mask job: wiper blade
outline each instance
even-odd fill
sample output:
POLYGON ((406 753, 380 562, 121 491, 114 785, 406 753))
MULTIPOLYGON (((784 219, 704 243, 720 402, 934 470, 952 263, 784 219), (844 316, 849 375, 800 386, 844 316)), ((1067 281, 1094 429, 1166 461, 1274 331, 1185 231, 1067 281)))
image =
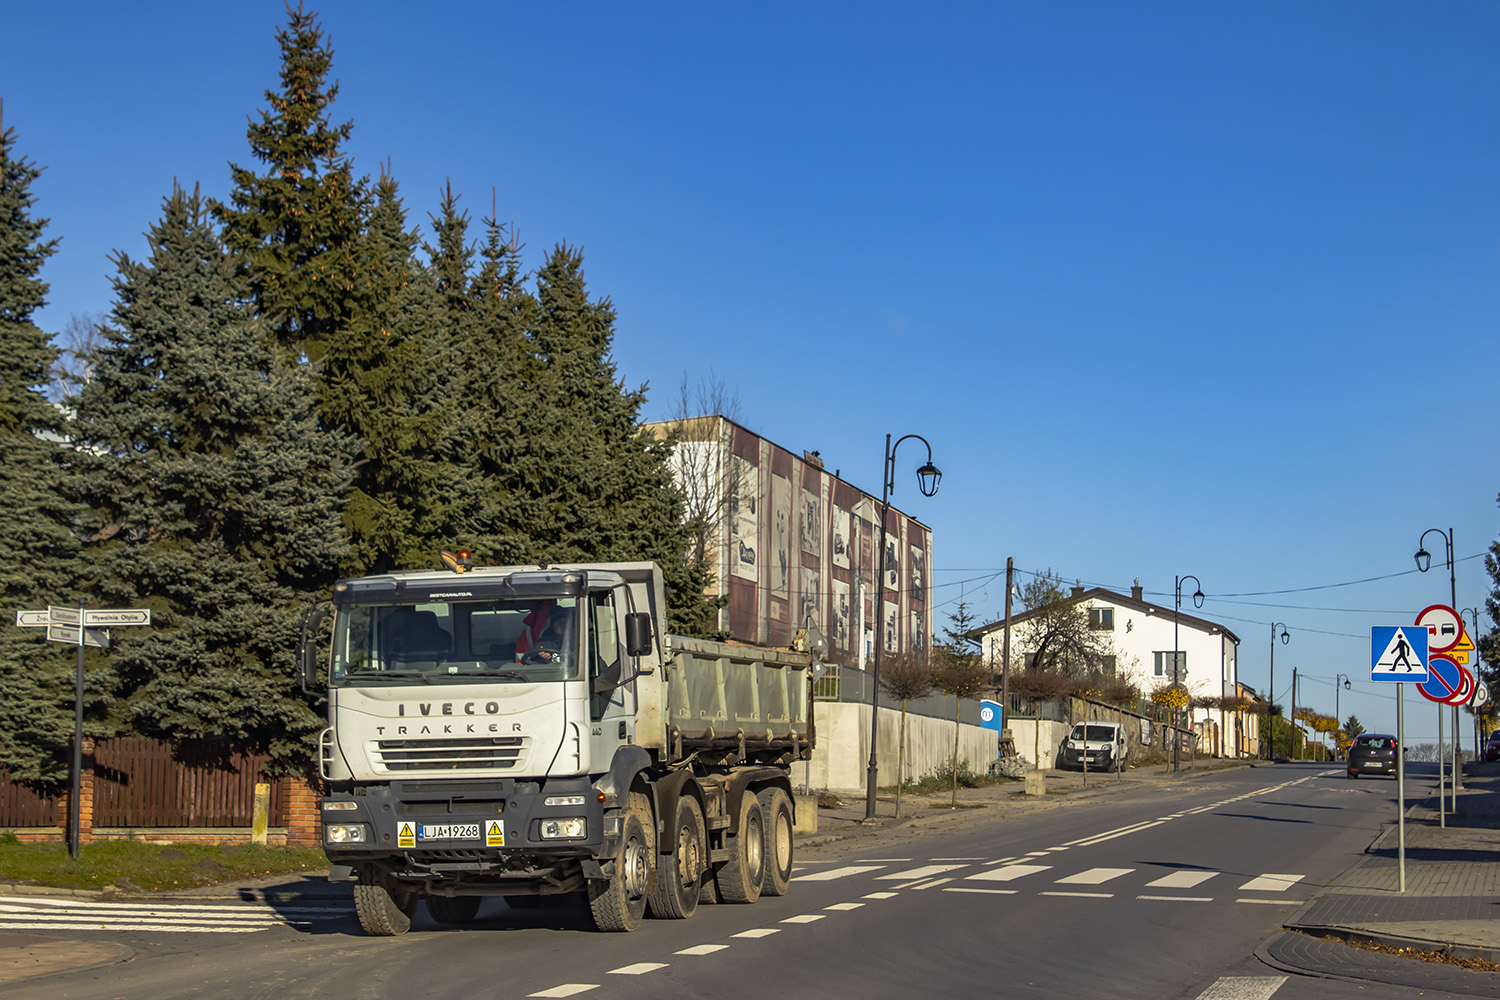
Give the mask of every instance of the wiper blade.
POLYGON ((432 674, 422 671, 371 671, 346 674, 346 682, 371 682, 402 681, 414 679, 419 679, 428 684, 433 684, 432 674))

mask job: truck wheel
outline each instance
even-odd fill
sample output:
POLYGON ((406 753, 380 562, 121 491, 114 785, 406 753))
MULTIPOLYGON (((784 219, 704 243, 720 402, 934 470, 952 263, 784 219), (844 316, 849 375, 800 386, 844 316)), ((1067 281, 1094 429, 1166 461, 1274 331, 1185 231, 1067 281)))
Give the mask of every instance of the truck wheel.
POLYGON ((701 808, 695 798, 685 794, 678 802, 673 827, 676 832, 676 848, 668 863, 660 864, 650 900, 652 915, 663 919, 687 919, 695 913, 698 905, 700 888, 707 861, 705 824, 701 808))
POLYGON ((621 845, 615 863, 615 874, 606 882, 592 881, 587 884, 590 910, 597 929, 603 932, 621 932, 635 930, 639 925, 645 910, 652 877, 656 853, 655 825, 652 819, 649 803, 645 795, 633 792, 628 795, 626 808, 622 816, 621 845))
POLYGON ((436 922, 447 924, 463 924, 472 921, 476 915, 482 900, 476 896, 447 897, 443 896, 429 896, 426 900, 429 914, 436 922))
POLYGON ((783 789, 774 786, 763 789, 757 793, 765 831, 765 872, 760 894, 767 896, 783 896, 789 891, 793 862, 793 823, 790 799, 783 789))
POLYGON ((724 901, 734 903, 752 903, 760 896, 765 874, 766 844, 765 827, 758 799, 747 790, 742 796, 739 814, 738 833, 728 838, 729 859, 719 870, 716 877, 719 892, 724 901))
POLYGON ((357 916, 365 932, 372 936, 392 936, 405 933, 410 929, 412 916, 416 906, 416 896, 411 890, 394 887, 387 878, 367 883, 362 881, 354 886, 354 897, 357 916))

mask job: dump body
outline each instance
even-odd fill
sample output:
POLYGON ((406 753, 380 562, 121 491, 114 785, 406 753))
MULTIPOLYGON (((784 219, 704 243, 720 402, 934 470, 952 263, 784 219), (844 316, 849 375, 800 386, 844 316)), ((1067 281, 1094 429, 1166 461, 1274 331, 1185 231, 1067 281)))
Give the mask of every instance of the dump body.
MULTIPOLYGON (((402 573, 342 581, 336 586, 328 696, 330 725, 321 739, 321 767, 330 791, 322 804, 324 844, 336 877, 355 878, 362 922, 373 933, 398 933, 401 914, 425 898, 435 914, 468 912, 461 902, 476 897, 616 893, 627 871, 632 872, 625 924, 658 867, 705 881, 744 854, 751 862, 773 851, 790 870, 790 763, 810 756, 813 744, 809 674, 814 658, 804 653, 663 635, 664 589, 660 569, 651 563, 481 568, 466 573, 402 573), (737 839, 746 824, 762 839, 768 821, 785 825, 785 844, 765 842, 749 853, 737 839)), ((316 672, 306 636, 302 656, 305 683, 316 672)), ((683 909, 691 884, 657 907, 683 909)), ((601 925, 621 922, 595 913, 601 925)))

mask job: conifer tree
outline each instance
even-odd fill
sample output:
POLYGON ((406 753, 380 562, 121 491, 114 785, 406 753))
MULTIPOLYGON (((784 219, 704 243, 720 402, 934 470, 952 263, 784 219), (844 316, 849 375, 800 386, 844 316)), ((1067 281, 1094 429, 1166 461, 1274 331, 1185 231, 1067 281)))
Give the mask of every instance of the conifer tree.
POLYGON ((252 155, 266 167, 260 175, 248 167, 233 166, 231 205, 214 205, 215 216, 224 224, 223 235, 247 284, 256 310, 283 349, 318 360, 327 342, 347 324, 360 277, 357 258, 368 197, 365 181, 354 177, 352 165, 342 149, 352 130, 352 122, 332 123, 329 112, 339 87, 327 79, 333 55, 316 15, 299 6, 288 10, 288 24, 276 33, 281 52, 280 89, 265 91, 267 106, 246 130, 252 155))
MULTIPOLYGON (((71 453, 63 444, 63 413, 47 401, 43 392, 58 354, 32 317, 44 304, 48 286, 39 276, 58 241, 42 239, 47 220, 34 217, 31 186, 42 170, 16 153, 17 134, 0 124, 0 507, 0 597, 6 613, 74 600, 77 544, 71 523, 77 509, 65 498, 64 466, 71 453)), ((72 732, 73 676, 71 648, 49 643, 39 631, 0 623, 0 765, 16 780, 54 780, 66 774, 66 750, 72 732)))
POLYGON ((118 633, 111 655, 119 724, 134 731, 167 739, 219 738, 244 749, 267 749, 285 766, 305 761, 319 721, 295 687, 293 664, 300 610, 331 583, 346 552, 339 513, 350 475, 350 447, 345 437, 319 430, 311 410, 309 372, 278 357, 263 329, 248 314, 231 261, 209 223, 203 199, 176 189, 165 201, 164 217, 149 230, 150 259, 141 263, 117 254, 116 302, 92 381, 77 397, 77 433, 85 447, 79 481, 92 508, 89 526, 100 595, 107 601, 153 609, 152 628, 118 633))

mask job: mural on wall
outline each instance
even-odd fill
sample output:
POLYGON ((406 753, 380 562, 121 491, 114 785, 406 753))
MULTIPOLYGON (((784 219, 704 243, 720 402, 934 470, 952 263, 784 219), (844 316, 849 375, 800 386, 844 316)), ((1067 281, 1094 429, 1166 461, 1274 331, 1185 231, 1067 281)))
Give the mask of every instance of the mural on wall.
POLYGON ((850 532, 850 511, 835 505, 832 509, 833 534, 832 543, 832 555, 834 566, 847 570, 850 566, 850 552, 853 544, 850 532))
POLYGON ((772 515, 771 560, 771 594, 783 600, 788 600, 790 595, 791 556, 790 541, 791 489, 790 479, 773 473, 770 502, 772 515))
POLYGON ((883 602, 884 611, 884 621, 882 631, 882 637, 883 651, 888 654, 893 654, 899 651, 898 616, 898 608, 896 604, 888 601, 883 602))
POLYGON ((927 648, 929 644, 925 632, 925 617, 922 611, 913 611, 911 615, 911 629, 910 638, 911 650, 915 653, 927 648))
POLYGON ((819 497, 815 492, 802 488, 801 548, 804 553, 819 556, 821 552, 822 527, 819 497))
POLYGON ((796 624, 798 628, 805 627, 810 621, 822 630, 826 625, 819 616, 820 574, 817 569, 804 566, 801 569, 801 589, 798 620, 796 624))
POLYGON ((733 468, 733 491, 731 497, 730 540, 731 572, 733 576, 753 582, 758 580, 759 547, 758 496, 758 469, 753 463, 735 455, 732 460, 733 468))
POLYGON ((884 587, 894 590, 899 589, 900 567, 900 540, 896 535, 888 534, 885 541, 885 552, 883 565, 884 571, 884 587))
POLYGON ((910 561, 911 599, 914 604, 925 604, 925 558, 922 549, 916 546, 910 546, 910 561))
POLYGON ((845 649, 849 648, 851 621, 851 589, 849 584, 835 579, 831 584, 832 604, 832 633, 835 647, 845 649))

